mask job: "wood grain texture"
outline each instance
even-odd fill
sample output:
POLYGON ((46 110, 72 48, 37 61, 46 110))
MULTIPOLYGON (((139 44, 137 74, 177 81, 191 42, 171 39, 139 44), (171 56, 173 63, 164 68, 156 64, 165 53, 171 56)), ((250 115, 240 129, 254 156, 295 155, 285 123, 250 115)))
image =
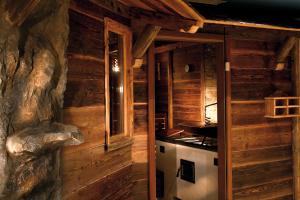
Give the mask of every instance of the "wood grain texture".
MULTIPOLYGON (((251 37, 257 39, 243 39, 243 36, 237 37, 229 34, 233 34, 233 30, 227 31, 232 39, 231 51, 230 55, 231 59, 231 78, 232 84, 231 89, 232 100, 231 104, 232 108, 231 114, 232 120, 232 126, 231 130, 232 138, 232 169, 233 177, 232 181, 233 187, 233 199, 291 199, 293 192, 292 144, 292 121, 288 119, 283 119, 279 120, 265 118, 264 101, 264 97, 271 96, 276 90, 288 95, 292 94, 291 71, 291 67, 289 63, 281 74, 272 70, 276 56, 275 52, 277 51, 283 41, 283 37, 279 35, 271 40, 269 38, 260 36, 260 40, 256 33, 251 37)), ((244 32, 243 35, 247 35, 251 32, 244 32)))
MULTIPOLYGON (((66 98, 64 113, 64 122, 76 124, 81 129, 85 139, 85 143, 77 147, 71 148, 65 148, 62 153, 62 172, 64 183, 62 190, 63 192, 63 199, 90 199, 116 200, 119 199, 131 199, 133 188, 133 178, 132 167, 133 157, 137 156, 133 153, 132 146, 126 146, 113 151, 106 152, 104 148, 105 138, 105 110, 104 73, 105 69, 104 64, 104 16, 108 16, 126 25, 129 22, 122 17, 115 14, 90 2, 82 2, 77 0, 73 0, 69 11, 70 15, 70 39, 67 53, 69 65, 67 90, 65 94, 66 98)), ((135 145, 133 149, 140 148, 147 151, 143 137, 138 137, 137 141, 140 145, 135 145)), ((136 111, 137 116, 143 116, 147 109, 136 111)), ((140 120, 143 128, 147 125, 147 120, 140 120)), ((147 134, 147 129, 139 128, 140 131, 147 134)), ((147 162, 147 158, 142 161, 147 162)))
POLYGON ((148 132, 149 129, 148 124, 148 67, 148 61, 147 57, 143 60, 147 61, 139 68, 134 68, 133 72, 134 76, 134 132, 133 136, 134 142, 132 148, 132 157, 133 161, 132 172, 133 176, 132 180, 133 184, 132 195, 132 199, 136 200, 145 199, 145 200, 149 198, 149 189, 148 182, 149 178, 148 148, 148 143, 149 139, 148 132))
MULTIPOLYGON (((300 152, 299 136, 300 132, 299 128, 300 124, 300 120, 299 117, 293 119, 293 147, 293 161, 294 161, 293 165, 294 175, 293 173, 294 181, 294 195, 295 199, 299 199, 300 197, 300 171, 299 173, 300 167, 300 158, 299 160, 300 152)), ((300 77, 299 79, 300 73, 300 42, 299 38, 297 38, 295 44, 296 46, 294 52, 294 60, 295 60, 294 64, 292 68, 293 70, 293 74, 294 94, 296 96, 300 96, 300 77)))
POLYGON ((149 165, 148 169, 149 173, 149 199, 151 200, 155 200, 156 198, 156 155, 155 134, 155 87, 152 86, 155 84, 155 61, 154 44, 152 43, 149 49, 148 54, 148 159, 149 165))
POLYGON ((179 49, 174 51, 173 60, 173 115, 175 125, 181 122, 187 122, 192 121, 197 122, 204 123, 204 104, 205 98, 204 71, 203 46, 200 45, 191 47, 179 49), (185 72, 185 66, 189 64, 190 70, 189 72, 185 72), (186 106, 186 103, 191 101, 195 102, 189 106, 186 106))

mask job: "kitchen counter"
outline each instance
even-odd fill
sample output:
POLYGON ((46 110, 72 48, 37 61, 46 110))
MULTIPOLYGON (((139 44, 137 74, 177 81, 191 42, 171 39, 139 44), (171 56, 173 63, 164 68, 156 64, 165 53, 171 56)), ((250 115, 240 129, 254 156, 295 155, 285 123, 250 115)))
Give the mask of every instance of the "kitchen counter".
POLYGON ((205 141, 202 145, 202 142, 204 138, 204 136, 194 135, 188 136, 184 135, 180 135, 172 136, 170 137, 161 135, 157 135, 156 137, 156 141, 157 140, 170 143, 175 144, 192 147, 195 148, 203 149, 205 150, 217 152, 217 143, 216 139, 213 139, 206 137, 205 141))

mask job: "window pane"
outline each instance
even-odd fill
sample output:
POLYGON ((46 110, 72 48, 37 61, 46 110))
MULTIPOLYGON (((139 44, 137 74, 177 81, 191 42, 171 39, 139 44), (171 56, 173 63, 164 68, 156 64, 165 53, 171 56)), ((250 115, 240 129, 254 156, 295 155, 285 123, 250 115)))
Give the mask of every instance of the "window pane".
POLYGON ((109 76, 110 98, 110 132, 111 130, 110 136, 112 136, 124 133, 124 92, 123 94, 124 86, 124 74, 123 67, 124 69, 123 62, 123 39, 121 35, 109 31, 109 64, 110 62, 109 71, 109 76))

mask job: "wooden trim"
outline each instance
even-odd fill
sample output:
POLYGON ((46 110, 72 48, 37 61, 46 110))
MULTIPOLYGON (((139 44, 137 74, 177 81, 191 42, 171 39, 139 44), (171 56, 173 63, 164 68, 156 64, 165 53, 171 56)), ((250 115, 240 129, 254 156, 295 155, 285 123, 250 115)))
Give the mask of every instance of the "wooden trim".
POLYGON ((105 59, 105 124, 106 146, 108 146, 115 141, 116 143, 123 139, 118 135, 110 138, 110 104, 109 81, 109 32, 114 32, 118 34, 123 36, 123 45, 124 49, 123 54, 124 64, 123 69, 124 73, 123 78, 124 84, 123 88, 124 100, 124 137, 131 137, 133 132, 133 70, 131 66, 131 56, 132 46, 131 48, 132 40, 132 34, 129 27, 119 23, 109 18, 104 18, 104 25, 105 59))
POLYGON ((298 28, 291 28, 279 26, 271 25, 261 24, 245 22, 237 21, 232 21, 218 20, 214 20, 206 19, 205 18, 204 23, 211 24, 226 25, 233 26, 248 27, 264 29, 282 30, 287 31, 293 31, 300 32, 300 29, 298 28))
POLYGON ((226 187, 227 183, 226 182, 226 142, 227 138, 226 137, 226 119, 225 112, 226 114, 225 105, 226 107, 225 101, 226 97, 225 84, 225 75, 224 64, 225 66, 224 59, 224 45, 222 44, 218 44, 216 50, 217 48, 217 62, 218 60, 217 67, 217 100, 218 104, 217 104, 218 126, 218 200, 222 200, 226 199, 227 188, 226 187))
POLYGON ((223 35, 216 34, 202 33, 197 33, 193 34, 177 32, 171 31, 161 30, 157 36, 156 39, 158 41, 169 41, 188 42, 207 43, 222 43, 224 40, 223 35))
POLYGON ((152 200, 156 200, 156 163, 155 159, 156 155, 155 146, 155 86, 154 88, 155 82, 155 63, 154 48, 154 44, 152 44, 149 49, 148 54, 148 151, 149 173, 149 199, 152 200))
POLYGON ((226 98, 225 103, 226 101, 225 111, 226 121, 225 119, 226 127, 226 139, 225 137, 226 143, 226 174, 227 172, 226 181, 227 179, 226 185, 227 191, 227 195, 226 195, 228 200, 232 200, 233 198, 233 192, 232 165, 232 136, 231 132, 232 126, 232 122, 231 95, 231 72, 230 68, 231 54, 231 39, 227 38, 225 38, 225 56, 226 62, 229 68, 226 67, 225 76, 225 94, 226 98))
POLYGON ((197 21, 197 24, 191 27, 190 30, 186 31, 189 33, 195 33, 199 30, 198 29, 203 27, 204 21, 205 18, 196 11, 187 3, 183 0, 158 0, 173 10, 184 18, 193 19, 197 21))
POLYGON ((173 121, 174 123, 173 114, 173 52, 169 52, 168 73, 168 128, 173 128, 173 121))
POLYGON ((165 29, 178 31, 183 30, 184 30, 188 31, 192 26, 197 24, 197 21, 191 19, 183 18, 179 16, 171 15, 159 12, 150 11, 137 8, 133 7, 135 8, 130 8, 129 13, 129 15, 132 20, 136 20, 137 23, 144 24, 149 24, 157 26, 159 26, 165 29))
MULTIPOLYGON (((294 184, 294 199, 300 199, 300 118, 298 117, 293 119, 293 135, 292 133, 293 141, 293 164, 294 184)), ((298 38, 297 37, 294 53, 294 57, 293 74, 294 91, 294 95, 299 96, 300 96, 300 39, 298 38)))

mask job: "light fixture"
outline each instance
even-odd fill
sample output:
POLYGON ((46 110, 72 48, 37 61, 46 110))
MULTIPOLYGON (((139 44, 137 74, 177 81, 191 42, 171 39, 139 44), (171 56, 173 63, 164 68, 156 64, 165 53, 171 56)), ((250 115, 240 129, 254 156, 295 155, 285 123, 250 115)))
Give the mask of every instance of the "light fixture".
POLYGON ((112 71, 115 72, 119 72, 120 70, 119 66, 118 65, 118 59, 114 58, 113 60, 112 71))

